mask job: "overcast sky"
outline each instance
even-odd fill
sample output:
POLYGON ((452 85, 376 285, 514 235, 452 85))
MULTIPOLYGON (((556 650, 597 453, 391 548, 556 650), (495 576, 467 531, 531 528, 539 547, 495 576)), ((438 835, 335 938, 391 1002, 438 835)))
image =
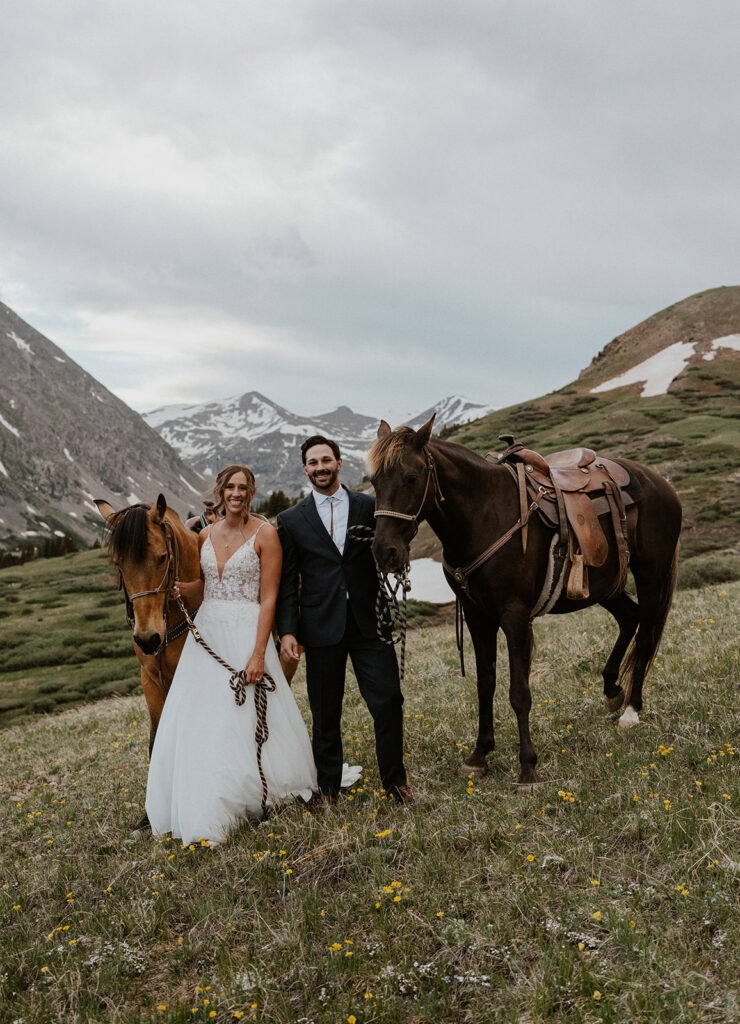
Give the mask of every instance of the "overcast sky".
POLYGON ((740 5, 735 1, 470 0, 208 0, 4 0, 0 73, 0 297, 136 410, 258 391, 301 414, 347 405, 359 411, 420 410, 452 392, 501 406, 547 392, 572 380, 609 339, 667 305, 705 288, 740 283, 740 5))

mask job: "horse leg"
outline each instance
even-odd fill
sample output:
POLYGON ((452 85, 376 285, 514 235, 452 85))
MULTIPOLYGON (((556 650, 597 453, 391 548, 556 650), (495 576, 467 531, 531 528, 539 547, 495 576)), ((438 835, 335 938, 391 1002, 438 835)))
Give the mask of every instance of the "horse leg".
POLYGON ((535 769, 537 756, 531 741, 529 722, 531 699, 529 675, 533 649, 533 633, 527 610, 522 607, 518 607, 509 611, 502 617, 501 624, 507 640, 510 674, 510 702, 516 715, 519 733, 519 748, 520 770, 518 781, 519 785, 531 785, 541 781, 540 777, 535 769))
MULTIPOLYGON (((157 679, 150 675, 142 665, 141 674, 141 683, 150 717, 149 743, 148 748, 150 759, 152 753, 158 724, 164 704, 165 694, 157 679)), ((133 827, 132 831, 137 831, 151 827, 146 810, 142 817, 133 827)))
POLYGON ((611 599, 599 603, 615 618, 619 627, 619 635, 603 670, 604 690, 604 702, 608 711, 615 712, 622 708, 624 700, 624 691, 618 683, 620 665, 639 624, 639 609, 636 603, 625 591, 611 599))
POLYGON ((496 683, 496 659, 498 622, 490 617, 483 616, 475 607, 465 604, 464 610, 474 647, 476 663, 479 723, 478 734, 474 751, 462 762, 461 773, 467 775, 474 773, 483 774, 487 769, 486 757, 495 747, 493 720, 493 701, 496 683))
POLYGON ((657 652, 672 600, 676 579, 678 555, 678 544, 668 565, 651 562, 635 562, 632 567, 636 585, 639 610, 639 622, 633 646, 626 657, 621 676, 627 680, 625 695, 625 709, 619 721, 619 728, 625 729, 639 723, 639 712, 642 708, 642 690, 645 676, 657 652))

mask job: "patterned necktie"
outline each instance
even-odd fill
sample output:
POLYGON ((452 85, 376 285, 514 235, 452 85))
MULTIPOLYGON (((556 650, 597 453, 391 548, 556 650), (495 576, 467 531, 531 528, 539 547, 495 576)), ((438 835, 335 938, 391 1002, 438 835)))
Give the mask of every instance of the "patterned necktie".
POLYGON ((333 513, 334 503, 333 498, 329 497, 330 509, 330 536, 333 540, 334 532, 334 518, 333 513))

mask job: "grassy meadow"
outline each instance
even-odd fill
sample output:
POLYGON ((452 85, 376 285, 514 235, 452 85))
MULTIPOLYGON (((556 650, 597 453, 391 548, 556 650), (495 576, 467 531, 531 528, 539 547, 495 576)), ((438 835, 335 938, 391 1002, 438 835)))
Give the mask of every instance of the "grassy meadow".
MULTIPOLYGON (((615 636, 611 619, 600 609, 536 622, 532 724, 544 784, 529 793, 517 789, 516 723, 508 703, 505 645, 501 645, 495 714, 498 739, 487 776, 469 780, 459 774, 460 761, 475 738, 475 678, 461 679, 450 625, 421 626, 410 634, 405 686, 407 761, 418 800, 407 809, 390 805, 379 791, 369 716, 351 685, 345 703, 345 757, 366 767, 363 780, 334 807, 316 815, 293 803, 259 824, 244 823, 224 846, 212 847, 128 836, 143 807, 148 724, 142 698, 131 695, 11 723, 0 734, 2 818, 0 875, 0 1019, 10 1022, 115 1022, 248 1021, 353 1024, 376 1022, 723 1022, 740 1020, 740 770, 737 751, 740 720, 739 582, 679 593, 650 677, 641 726, 623 733, 602 706, 599 670, 615 636)), ((294 684, 302 711, 308 713, 301 673, 294 684)), ((104 567, 89 554, 90 580, 104 567)), ((111 669, 126 662, 110 653, 111 669)))
POLYGON ((0 726, 72 705, 117 694, 125 695, 139 688, 139 666, 132 649, 131 635, 126 623, 123 596, 116 588, 117 578, 104 550, 89 550, 52 559, 40 559, 0 571, 0 726))

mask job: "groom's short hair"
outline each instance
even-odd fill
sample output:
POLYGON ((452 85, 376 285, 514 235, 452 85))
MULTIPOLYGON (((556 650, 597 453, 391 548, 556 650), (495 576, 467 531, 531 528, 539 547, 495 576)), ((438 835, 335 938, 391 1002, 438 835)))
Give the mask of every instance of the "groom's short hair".
POLYGON ((333 453, 336 460, 339 461, 341 458, 340 448, 336 442, 321 435, 313 435, 303 442, 301 446, 302 462, 304 466, 306 463, 306 456, 309 449, 317 445, 325 445, 329 446, 333 453))

